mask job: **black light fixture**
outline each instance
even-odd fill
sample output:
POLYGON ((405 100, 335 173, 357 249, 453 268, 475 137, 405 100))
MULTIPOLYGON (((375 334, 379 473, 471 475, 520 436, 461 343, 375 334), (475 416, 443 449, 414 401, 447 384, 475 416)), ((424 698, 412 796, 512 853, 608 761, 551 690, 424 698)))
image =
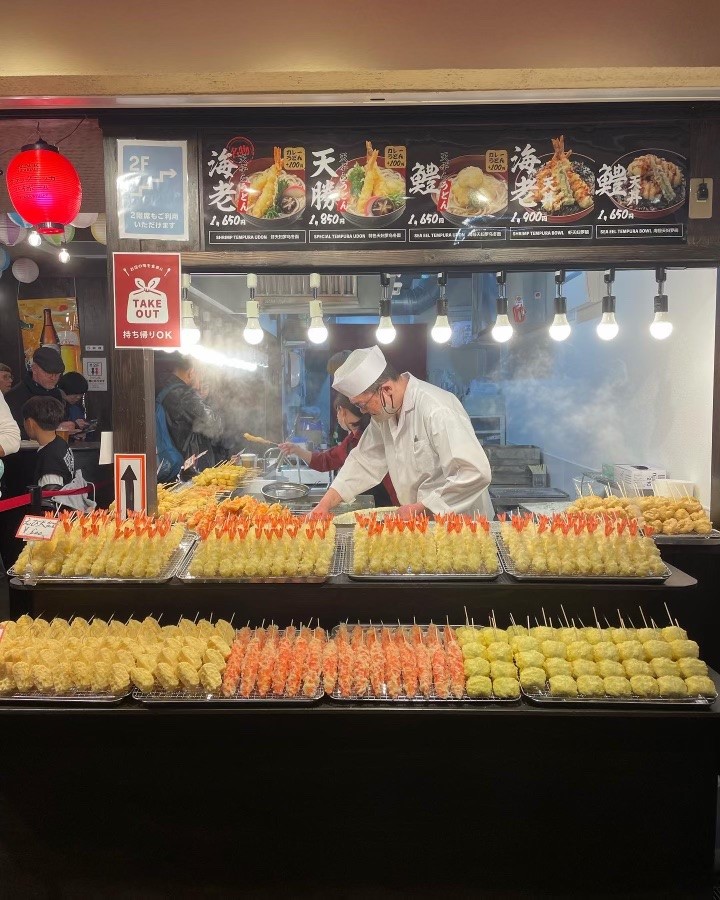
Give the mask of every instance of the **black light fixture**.
POLYGON ((554 318, 549 330, 550 337, 554 340, 559 342, 567 339, 571 332, 571 328, 567 318, 567 300, 562 294, 562 288, 565 282, 565 270, 559 270, 555 272, 556 295, 554 302, 554 318))
POLYGON ((614 339, 620 330, 615 317, 616 303, 616 299, 612 292, 612 286, 614 282, 615 274, 615 269, 609 269, 604 272, 604 280, 606 287, 606 293, 602 300, 602 316, 596 330, 598 336, 601 340, 608 341, 614 339))
POLYGON ((446 296, 447 273, 438 273, 437 279, 439 287, 439 295, 437 303, 437 314, 435 322, 431 331, 431 337, 436 343, 443 344, 447 343, 452 337, 452 330, 448 318, 448 302, 446 296))
POLYGON ((514 332, 513 327, 508 318, 508 301, 506 295, 506 274, 503 270, 496 273, 496 281, 498 285, 498 297, 496 303, 496 320, 491 333, 494 340, 500 343, 505 343, 511 338, 514 332))
POLYGON ((381 287, 382 291, 380 305, 380 318, 378 327, 376 331, 376 338, 382 344, 388 344, 393 342, 396 336, 396 331, 391 319, 390 276, 385 273, 381 273, 381 287))
POLYGON ((664 293, 664 289, 666 280, 666 271, 664 267, 658 267, 656 270, 656 277, 658 292, 654 299, 654 317, 649 329, 651 336, 657 340, 665 340, 670 336, 673 330, 673 325, 669 317, 669 305, 668 296, 664 293))

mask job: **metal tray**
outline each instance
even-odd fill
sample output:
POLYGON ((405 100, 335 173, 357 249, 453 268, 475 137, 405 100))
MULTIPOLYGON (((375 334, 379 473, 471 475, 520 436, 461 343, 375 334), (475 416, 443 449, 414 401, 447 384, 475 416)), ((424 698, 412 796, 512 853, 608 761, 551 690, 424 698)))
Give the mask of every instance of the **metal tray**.
MULTIPOLYGON (((433 687, 431 696, 418 696, 410 698, 403 694, 395 698, 390 698, 387 694, 377 695, 369 688, 363 695, 355 694, 347 696, 341 695, 336 685, 334 691, 326 696, 338 702, 366 702, 416 704, 439 704, 443 705, 465 703, 493 705, 499 704, 506 705, 518 704, 522 698, 499 698, 495 697, 483 698, 470 698, 465 692, 461 698, 452 697, 442 698, 435 696, 433 687)), ((366 630, 381 626, 362 623, 356 623, 356 625, 348 625, 349 628, 360 627, 366 630)), ((395 626, 390 626, 394 634, 397 628, 410 629, 413 625, 402 624, 395 626)), ((331 637, 335 638, 340 626, 335 626, 330 633, 331 637)), ((428 626, 420 626, 423 633, 427 633, 428 626)), ((455 628, 459 626, 449 626, 455 628)))
POLYGON ((336 541, 335 548, 328 575, 324 576, 293 576, 241 577, 224 578, 219 576, 211 577, 190 575, 189 569, 193 559, 196 547, 189 552, 176 572, 176 577, 184 582, 197 584, 214 583, 282 583, 305 584, 319 584, 327 582, 329 578, 342 574, 345 558, 336 541))
POLYGON ((701 545, 709 541, 715 541, 720 540, 720 530, 713 529, 709 534, 680 534, 676 535, 654 534, 653 539, 657 545, 678 544, 688 544, 701 545))
POLYGON ((291 697, 277 696, 270 694, 262 697, 254 690, 248 698, 240 696, 237 692, 230 697, 226 697, 221 694, 210 694, 201 690, 194 692, 179 689, 174 691, 154 690, 146 694, 135 688, 132 693, 133 698, 147 705, 257 705, 261 704, 270 705, 312 705, 321 699, 324 695, 321 678, 318 689, 313 696, 309 698, 303 695, 291 697))
POLYGON ((552 697, 548 690, 540 692, 530 692, 521 686, 521 692, 523 697, 530 702, 542 706, 564 706, 600 708, 615 707, 621 706, 635 708, 658 708, 662 709, 675 708, 683 709, 694 708, 709 708, 715 701, 714 699, 690 697, 686 698, 642 698, 633 696, 621 698, 609 697, 600 698, 579 696, 571 698, 557 697, 552 697))
POLYGON ((0 705, 7 703, 14 704, 35 704, 56 705, 69 704, 112 705, 117 704, 130 695, 130 690, 117 694, 106 692, 76 691, 61 695, 46 694, 36 691, 22 693, 18 692, 6 695, 0 695, 0 705))
POLYGON ((671 574, 670 570, 665 565, 665 573, 657 576, 613 576, 593 575, 589 576, 553 575, 518 572, 500 535, 496 533, 496 538, 502 563, 505 570, 512 578, 518 581, 543 582, 603 583, 610 584, 614 583, 635 584, 663 584, 671 574))
POLYGON ((194 532, 186 531, 178 546, 171 556, 164 570, 156 577, 152 578, 73 576, 28 576, 15 570, 14 566, 7 570, 8 576, 20 579, 23 584, 30 586, 48 584, 158 584, 168 582, 181 567, 197 541, 199 536, 194 532))
POLYGON ((491 581, 496 580, 503 570, 501 560, 498 554, 498 567, 496 572, 487 574, 481 573, 474 574, 468 573, 420 573, 364 574, 353 573, 354 542, 354 531, 348 532, 336 532, 336 546, 344 546, 344 572, 351 580, 373 582, 406 582, 429 581, 491 581))

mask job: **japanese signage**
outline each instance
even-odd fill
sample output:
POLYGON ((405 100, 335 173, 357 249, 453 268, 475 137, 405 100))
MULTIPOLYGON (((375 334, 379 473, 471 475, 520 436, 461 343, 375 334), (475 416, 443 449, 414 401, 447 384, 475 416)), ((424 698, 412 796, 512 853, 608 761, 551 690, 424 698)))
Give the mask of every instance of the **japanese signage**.
POLYGON ((188 198, 186 158, 187 142, 180 141, 118 140, 118 164, 117 195, 120 238, 188 241, 188 198))
POLYGON ((139 348, 178 349, 181 344, 181 273, 180 253, 138 253, 114 252, 113 257, 113 275, 115 322, 115 346, 119 348, 139 348))
POLYGON ((16 533, 16 538, 27 541, 52 540, 59 523, 58 519, 47 518, 30 515, 25 515, 16 533))
POLYGON ((402 131, 292 133, 292 140, 264 130, 247 134, 205 135, 201 149, 205 248, 366 249, 442 248, 577 242, 609 245, 624 240, 651 244, 686 241, 689 127, 682 123, 666 126, 624 124, 615 129, 588 123, 545 128, 519 127, 516 133, 490 126, 449 129, 437 135, 421 128, 402 131))

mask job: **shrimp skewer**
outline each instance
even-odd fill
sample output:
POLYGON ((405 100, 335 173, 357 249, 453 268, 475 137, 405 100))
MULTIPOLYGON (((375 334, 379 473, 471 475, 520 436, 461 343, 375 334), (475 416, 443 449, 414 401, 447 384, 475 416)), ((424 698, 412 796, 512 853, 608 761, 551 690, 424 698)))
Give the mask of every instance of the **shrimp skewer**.
POLYGON ((338 675, 338 646, 335 640, 330 640, 324 645, 322 662, 323 674, 323 681, 325 692, 331 695, 336 686, 338 675))
POLYGON ((281 147, 274 147, 274 162, 272 167, 268 170, 268 177, 260 194, 249 213, 256 218, 262 218, 273 205, 278 179, 283 169, 281 147))
POLYGON ((355 208, 358 213, 362 214, 367 202, 373 195, 373 191, 376 177, 378 174, 377 164, 378 150, 373 150, 372 145, 370 141, 366 141, 366 147, 367 159, 365 167, 365 176, 362 188, 355 204, 355 208))
POLYGON ((308 641, 308 645, 302 691, 305 697, 314 697, 317 691, 320 681, 322 671, 323 659, 323 646, 321 641, 313 635, 308 641))

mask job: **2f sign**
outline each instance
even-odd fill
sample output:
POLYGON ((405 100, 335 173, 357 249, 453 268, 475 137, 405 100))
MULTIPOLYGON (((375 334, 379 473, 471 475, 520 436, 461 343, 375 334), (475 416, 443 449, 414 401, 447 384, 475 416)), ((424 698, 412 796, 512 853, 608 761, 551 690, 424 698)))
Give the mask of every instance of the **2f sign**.
POLYGON ((144 173, 148 165, 150 157, 146 155, 139 156, 131 154, 129 162, 129 170, 132 172, 144 173))

